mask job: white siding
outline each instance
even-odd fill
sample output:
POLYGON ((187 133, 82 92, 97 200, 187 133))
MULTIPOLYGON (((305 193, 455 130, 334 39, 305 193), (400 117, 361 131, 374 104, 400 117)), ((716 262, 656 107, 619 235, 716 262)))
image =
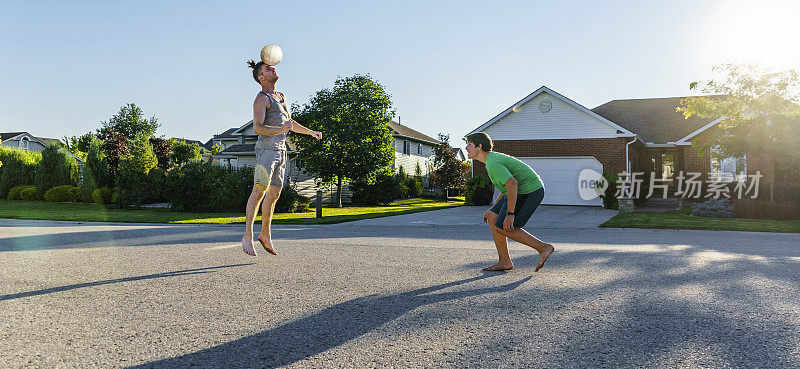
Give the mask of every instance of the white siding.
POLYGON ((583 138, 615 138, 617 129, 549 94, 543 92, 526 103, 518 107, 517 111, 513 111, 485 129, 484 130, 494 140, 560 139, 583 138), (550 100, 552 106, 551 110, 545 113, 540 111, 539 104, 544 99, 550 100))

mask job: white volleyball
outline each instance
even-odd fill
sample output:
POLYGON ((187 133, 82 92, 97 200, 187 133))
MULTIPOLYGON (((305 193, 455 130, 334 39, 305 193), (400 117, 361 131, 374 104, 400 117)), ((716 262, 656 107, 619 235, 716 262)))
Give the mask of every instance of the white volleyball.
POLYGON ((281 49, 278 45, 270 44, 263 47, 261 51, 261 60, 266 64, 272 66, 276 65, 280 63, 283 57, 283 53, 281 49))

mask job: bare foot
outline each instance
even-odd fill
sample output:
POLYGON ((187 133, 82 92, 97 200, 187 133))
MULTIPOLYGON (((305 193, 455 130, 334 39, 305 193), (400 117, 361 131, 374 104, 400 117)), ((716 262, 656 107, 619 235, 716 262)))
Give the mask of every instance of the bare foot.
POLYGON ((498 263, 494 265, 483 269, 481 270, 486 271, 505 271, 513 269, 513 264, 504 264, 498 263))
POLYGON ((554 251, 554 247, 552 244, 548 244, 548 249, 547 249, 542 253, 540 253, 539 262, 534 272, 538 272, 539 269, 541 269, 548 258, 553 252, 554 251))
POLYGON ((242 241, 242 248, 244 253, 251 256, 256 256, 256 253, 253 245, 252 240, 245 239, 247 238, 243 236, 242 241))
POLYGON ((268 238, 262 236, 264 235, 259 235, 257 238, 265 250, 269 253, 273 255, 277 255, 276 251, 273 248, 271 240, 268 238))

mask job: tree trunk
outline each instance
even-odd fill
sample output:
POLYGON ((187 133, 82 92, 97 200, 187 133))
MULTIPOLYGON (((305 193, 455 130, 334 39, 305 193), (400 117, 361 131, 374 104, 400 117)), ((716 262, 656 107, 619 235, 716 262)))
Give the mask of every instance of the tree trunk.
POLYGON ((342 208, 342 178, 339 176, 337 176, 337 206, 338 208, 342 208))

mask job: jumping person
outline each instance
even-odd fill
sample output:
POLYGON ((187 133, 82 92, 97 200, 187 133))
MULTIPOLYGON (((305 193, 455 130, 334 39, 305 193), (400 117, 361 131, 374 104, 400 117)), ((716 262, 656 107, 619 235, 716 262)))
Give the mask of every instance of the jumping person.
POLYGON ((309 135, 321 140, 322 133, 308 129, 291 119, 284 95, 274 89, 278 78, 275 68, 264 63, 251 60, 247 63, 252 70, 253 79, 261 86, 253 104, 253 127, 258 139, 255 145, 256 163, 254 170, 254 185, 246 207, 245 235, 242 239, 242 249, 247 255, 256 256, 253 240, 253 224, 260 205, 262 210, 262 226, 260 234, 257 238, 265 250, 271 254, 276 255, 272 242, 270 225, 276 202, 283 187, 285 169, 287 161, 285 139, 288 131, 309 135))
POLYGON ((483 221, 489 224, 498 254, 499 260, 497 264, 483 269, 483 271, 504 271, 513 269, 513 265, 508 252, 508 238, 533 248, 539 252, 539 260, 535 272, 542 268, 547 259, 554 250, 553 245, 542 241, 533 236, 522 228, 530 218, 543 199, 545 190, 541 179, 531 167, 516 158, 500 153, 492 152, 493 144, 489 135, 483 132, 477 132, 464 137, 467 143, 466 150, 470 159, 474 159, 484 163, 492 183, 502 194, 491 208, 484 213, 483 221))

